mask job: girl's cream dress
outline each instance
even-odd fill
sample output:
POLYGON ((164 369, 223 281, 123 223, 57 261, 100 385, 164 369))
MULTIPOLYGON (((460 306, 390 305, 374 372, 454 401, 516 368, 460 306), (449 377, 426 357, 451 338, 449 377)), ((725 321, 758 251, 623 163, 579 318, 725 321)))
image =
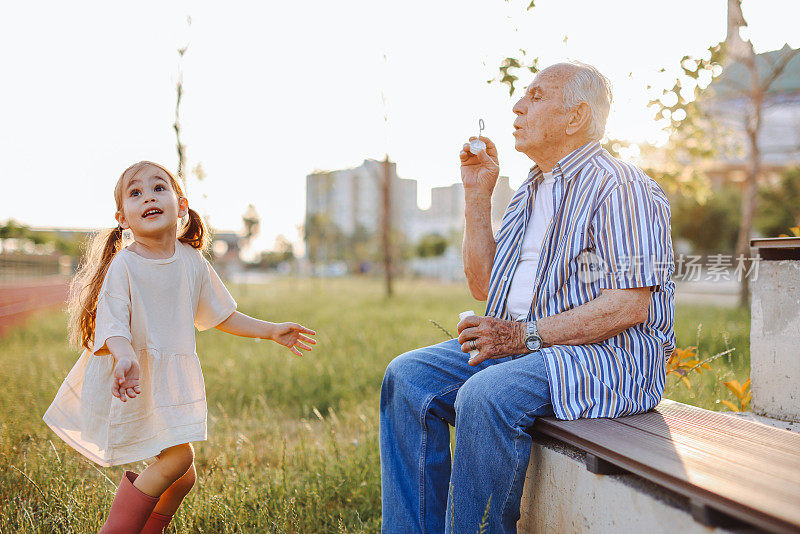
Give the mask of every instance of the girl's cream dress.
POLYGON ((206 397, 201 367, 195 349, 194 327, 203 330, 217 326, 236 310, 236 303, 206 259, 193 247, 176 241, 174 255, 166 259, 146 259, 125 247, 113 258, 102 286, 98 302, 93 350, 85 350, 63 383, 43 419, 67 443, 89 459, 103 466, 121 465, 155 456, 167 447, 206 439, 206 397), (129 339, 139 358, 141 395, 123 402, 111 395, 114 360, 106 345, 107 338, 121 336, 129 339))

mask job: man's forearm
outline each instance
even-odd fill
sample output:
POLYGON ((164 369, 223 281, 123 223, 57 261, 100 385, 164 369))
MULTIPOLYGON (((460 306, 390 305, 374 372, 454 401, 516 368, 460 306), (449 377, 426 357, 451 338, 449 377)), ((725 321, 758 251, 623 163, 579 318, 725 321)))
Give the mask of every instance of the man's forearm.
MULTIPOLYGON (((648 287, 622 290, 607 290, 594 300, 570 310, 537 321, 539 335, 545 344, 581 345, 600 342, 646 320, 649 306, 650 292, 648 287)), ((489 358, 500 358, 529 352, 525 344, 525 329, 523 323, 488 317, 469 316, 462 320, 458 325, 459 341, 462 351, 469 352, 476 348, 480 353, 470 360, 470 365, 477 365, 489 358)))
POLYGON ((467 190, 465 197, 465 228, 462 253, 465 274, 472 296, 479 300, 486 300, 488 294, 490 277, 496 245, 492 231, 491 222, 491 196, 467 190))
POLYGON ((650 289, 646 287, 632 289, 604 291, 600 296, 580 306, 555 315, 543 318, 537 321, 538 331, 545 345, 581 345, 601 342, 614 336, 629 328, 646 320, 650 298, 650 289))

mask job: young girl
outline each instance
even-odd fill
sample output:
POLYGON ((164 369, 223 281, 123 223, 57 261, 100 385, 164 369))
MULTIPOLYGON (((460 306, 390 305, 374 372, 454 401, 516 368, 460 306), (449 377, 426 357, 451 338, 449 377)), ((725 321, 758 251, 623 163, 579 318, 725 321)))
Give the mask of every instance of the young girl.
POLYGON ((102 466, 113 466, 157 457, 141 474, 125 471, 101 533, 161 533, 195 483, 192 442, 206 440, 206 398, 200 364, 195 351, 194 327, 200 330, 215 328, 239 336, 272 339, 298 355, 312 348, 314 331, 294 323, 268 323, 237 312, 235 302, 201 252, 207 244, 207 232, 199 215, 189 208, 178 181, 163 166, 143 161, 124 170, 115 187, 117 228, 95 238, 88 257, 73 281, 70 305, 72 339, 85 350, 65 380, 43 419, 71 447, 102 466), (121 249, 124 229, 131 229, 134 242, 121 249), (188 215, 187 224, 178 224, 188 215))

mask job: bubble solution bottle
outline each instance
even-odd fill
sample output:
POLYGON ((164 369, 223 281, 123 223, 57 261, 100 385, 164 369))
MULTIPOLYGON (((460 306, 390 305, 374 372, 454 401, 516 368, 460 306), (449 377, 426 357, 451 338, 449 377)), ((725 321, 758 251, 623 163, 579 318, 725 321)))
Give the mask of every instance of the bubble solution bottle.
MULTIPOLYGON (((467 311, 461 312, 459 315, 459 322, 463 321, 466 317, 472 316, 476 316, 473 310, 469 310, 467 311)), ((478 354, 479 352, 477 349, 474 350, 469 351, 470 359, 475 358, 478 354)))

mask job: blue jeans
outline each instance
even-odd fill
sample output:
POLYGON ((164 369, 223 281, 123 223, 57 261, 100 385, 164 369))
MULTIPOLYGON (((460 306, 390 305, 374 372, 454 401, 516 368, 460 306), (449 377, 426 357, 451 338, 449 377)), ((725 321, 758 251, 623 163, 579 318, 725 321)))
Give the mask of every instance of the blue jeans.
POLYGON ((380 437, 382 492, 382 532, 387 533, 475 533, 489 504, 487 533, 514 533, 520 515, 519 507, 532 441, 528 432, 537 416, 553 415, 547 374, 541 353, 486 361, 475 367, 468 366, 468 357, 455 339, 400 355, 389 364, 382 385, 380 411, 380 437), (455 444, 451 466, 449 425, 455 426, 455 444))

